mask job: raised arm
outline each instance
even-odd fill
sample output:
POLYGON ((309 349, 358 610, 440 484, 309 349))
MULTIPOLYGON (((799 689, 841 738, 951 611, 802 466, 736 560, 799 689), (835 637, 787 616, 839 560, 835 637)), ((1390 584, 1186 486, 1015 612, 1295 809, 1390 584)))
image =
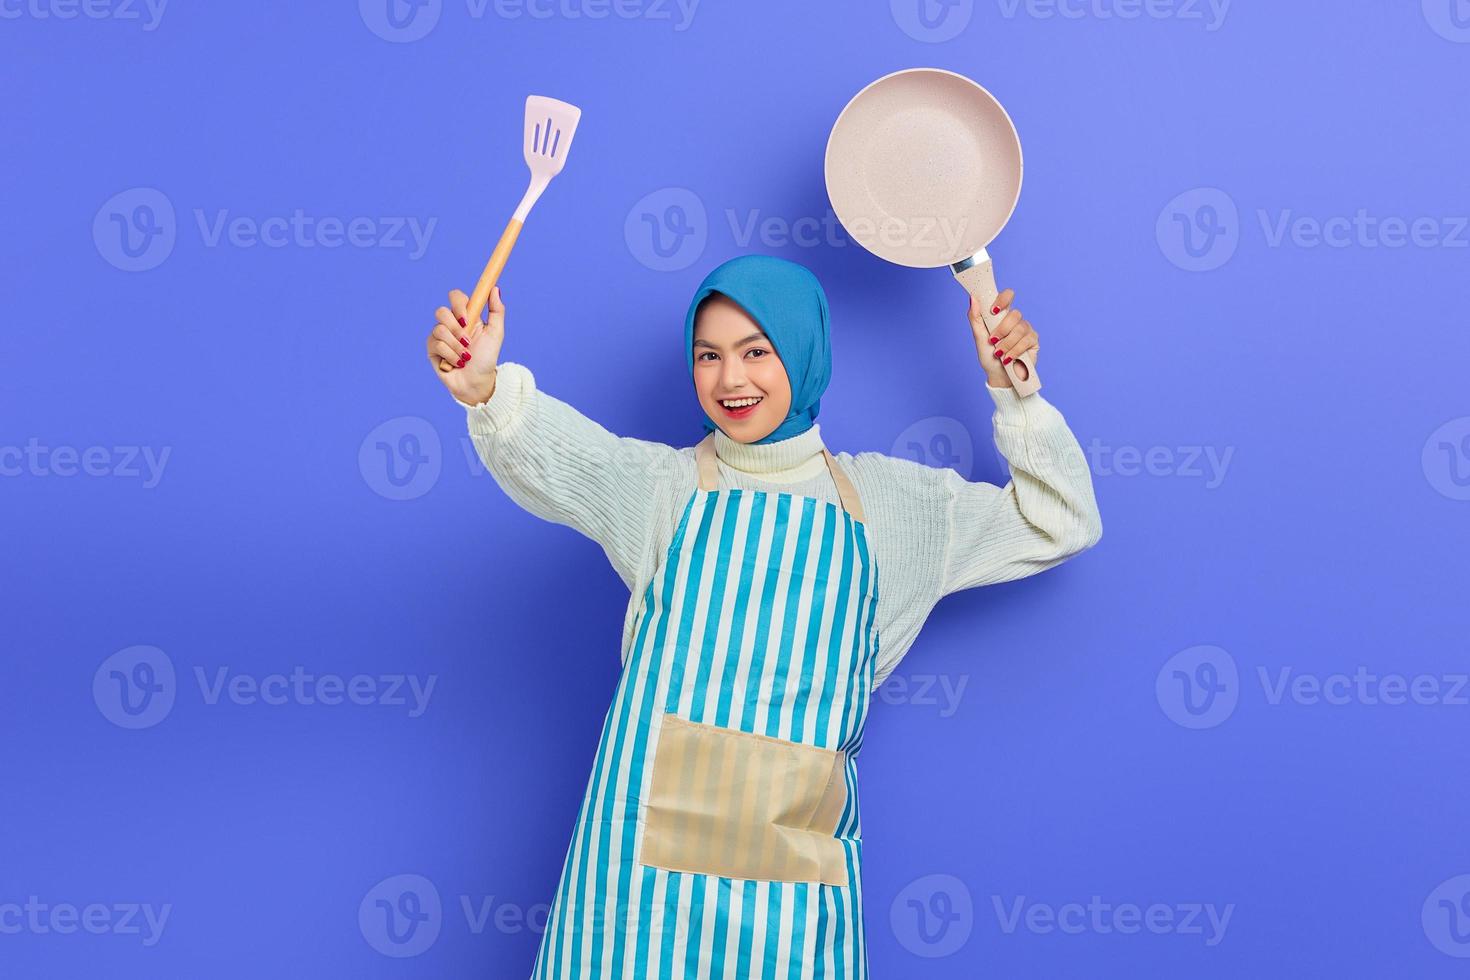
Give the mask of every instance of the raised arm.
POLYGON ((669 445, 615 435, 565 402, 539 389, 529 368, 516 362, 499 363, 494 393, 484 404, 472 405, 455 399, 466 408, 468 428, 478 455, 500 487, 522 508, 548 521, 569 526, 598 542, 623 580, 631 587, 648 540, 659 489, 673 476, 679 453, 669 445))
POLYGON ((996 446, 1009 463, 1012 479, 1003 487, 983 482, 968 482, 952 470, 944 471, 947 534, 941 594, 1028 576, 1053 566, 1098 542, 1103 530, 1086 457, 1060 412, 1039 393, 1018 397, 1003 367, 1015 358, 1039 350, 1037 331, 1012 304, 1015 291, 1008 289, 1000 294, 991 313, 1004 314, 992 333, 973 297, 968 314, 976 349, 987 379, 985 388, 994 401, 993 429, 996 446))
POLYGON ((1029 576, 1053 566, 1098 542, 1103 528, 1085 455, 1059 410, 1038 393, 1022 398, 1011 389, 985 385, 995 404, 993 427, 996 445, 1010 465, 1012 479, 1003 487, 985 482, 968 482, 953 470, 944 470, 948 532, 941 594, 1029 576))
POLYGON ((429 344, 430 359, 446 387, 466 411, 468 429, 478 455, 498 485, 519 506, 544 520, 573 528, 599 544, 623 581, 632 589, 651 533, 654 512, 681 462, 679 451, 665 444, 617 436, 561 400, 539 389, 530 368, 511 361, 497 362, 504 333, 504 307, 496 287, 489 303, 489 322, 470 332, 461 319, 467 296, 457 289, 449 293, 452 309, 441 307, 429 344))

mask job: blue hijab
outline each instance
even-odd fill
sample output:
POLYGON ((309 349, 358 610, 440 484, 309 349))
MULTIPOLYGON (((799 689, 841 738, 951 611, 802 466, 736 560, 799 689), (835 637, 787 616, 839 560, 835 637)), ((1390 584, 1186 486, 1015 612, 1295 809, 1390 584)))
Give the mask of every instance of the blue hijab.
MULTIPOLYGON (((693 339, 696 315, 700 303, 713 293, 723 294, 738 304, 753 318, 769 338, 786 371, 792 391, 792 402, 788 415, 776 429, 753 444, 765 444, 789 438, 810 429, 819 412, 820 397, 830 381, 831 359, 828 304, 824 291, 813 273, 802 265, 773 256, 749 255, 728 260, 709 273, 697 290, 686 314, 685 347, 691 378, 694 371, 693 339)), ((703 411, 705 432, 716 430, 717 424, 703 411)))

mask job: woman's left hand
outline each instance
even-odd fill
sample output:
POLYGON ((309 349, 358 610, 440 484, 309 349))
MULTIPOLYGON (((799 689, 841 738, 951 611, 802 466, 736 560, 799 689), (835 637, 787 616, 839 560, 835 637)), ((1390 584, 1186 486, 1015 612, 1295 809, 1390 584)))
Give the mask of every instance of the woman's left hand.
POLYGON ((986 327, 978 300, 972 295, 970 299, 969 318, 979 357, 991 388, 1011 387, 1012 383, 1004 368, 1005 364, 1024 353, 1031 352, 1032 364, 1036 362, 1039 346, 1037 333, 1028 321, 1023 318, 1018 310, 1011 308, 1015 291, 1008 289, 1000 293, 992 309, 1005 313, 993 334, 986 327))

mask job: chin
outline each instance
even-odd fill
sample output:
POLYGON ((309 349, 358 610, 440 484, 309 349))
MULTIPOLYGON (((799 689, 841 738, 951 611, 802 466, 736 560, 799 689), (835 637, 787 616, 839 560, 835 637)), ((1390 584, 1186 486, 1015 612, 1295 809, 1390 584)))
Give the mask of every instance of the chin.
POLYGON ((768 436, 775 431, 780 423, 774 421, 762 423, 754 420, 748 420, 742 424, 740 431, 742 436, 742 441, 753 442, 768 436))

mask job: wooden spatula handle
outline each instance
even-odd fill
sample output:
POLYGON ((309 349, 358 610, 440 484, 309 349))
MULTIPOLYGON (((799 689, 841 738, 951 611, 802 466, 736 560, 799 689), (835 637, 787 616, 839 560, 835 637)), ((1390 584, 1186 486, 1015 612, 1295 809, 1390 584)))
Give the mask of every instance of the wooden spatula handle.
MULTIPOLYGON (((993 332, 1008 311, 1003 311, 998 315, 992 315, 990 311, 994 308, 998 293, 995 281, 992 262, 987 256, 983 261, 977 262, 962 271, 954 273, 955 277, 970 294, 978 299, 981 305, 982 318, 987 328, 993 332)), ((1035 393, 1041 386, 1030 351, 1003 366, 1018 396, 1024 397, 1035 393)))
POLYGON ((471 322, 473 328, 479 324, 481 315, 487 303, 492 289, 498 280, 513 247, 523 226, 521 221, 513 217, 509 221, 485 267, 474 290, 470 296, 465 319, 471 322))
MULTIPOLYGON (((513 217, 509 221, 490 257, 468 301, 465 316, 468 327, 468 337, 472 343, 481 326, 481 315, 487 303, 491 292, 502 272, 523 225, 521 221, 513 217)), ((441 362, 439 369, 443 374, 453 369, 451 365, 441 362)))
POLYGON ((479 281, 475 285, 475 291, 469 293, 469 306, 465 311, 465 319, 469 320, 470 332, 479 328, 479 314, 484 313, 486 303, 490 303, 490 293, 506 266, 506 260, 510 258, 510 252, 520 235, 520 222, 513 217, 506 224, 506 231, 500 232, 500 241, 495 242, 495 251, 490 252, 490 262, 485 263, 485 272, 479 273, 479 281))

